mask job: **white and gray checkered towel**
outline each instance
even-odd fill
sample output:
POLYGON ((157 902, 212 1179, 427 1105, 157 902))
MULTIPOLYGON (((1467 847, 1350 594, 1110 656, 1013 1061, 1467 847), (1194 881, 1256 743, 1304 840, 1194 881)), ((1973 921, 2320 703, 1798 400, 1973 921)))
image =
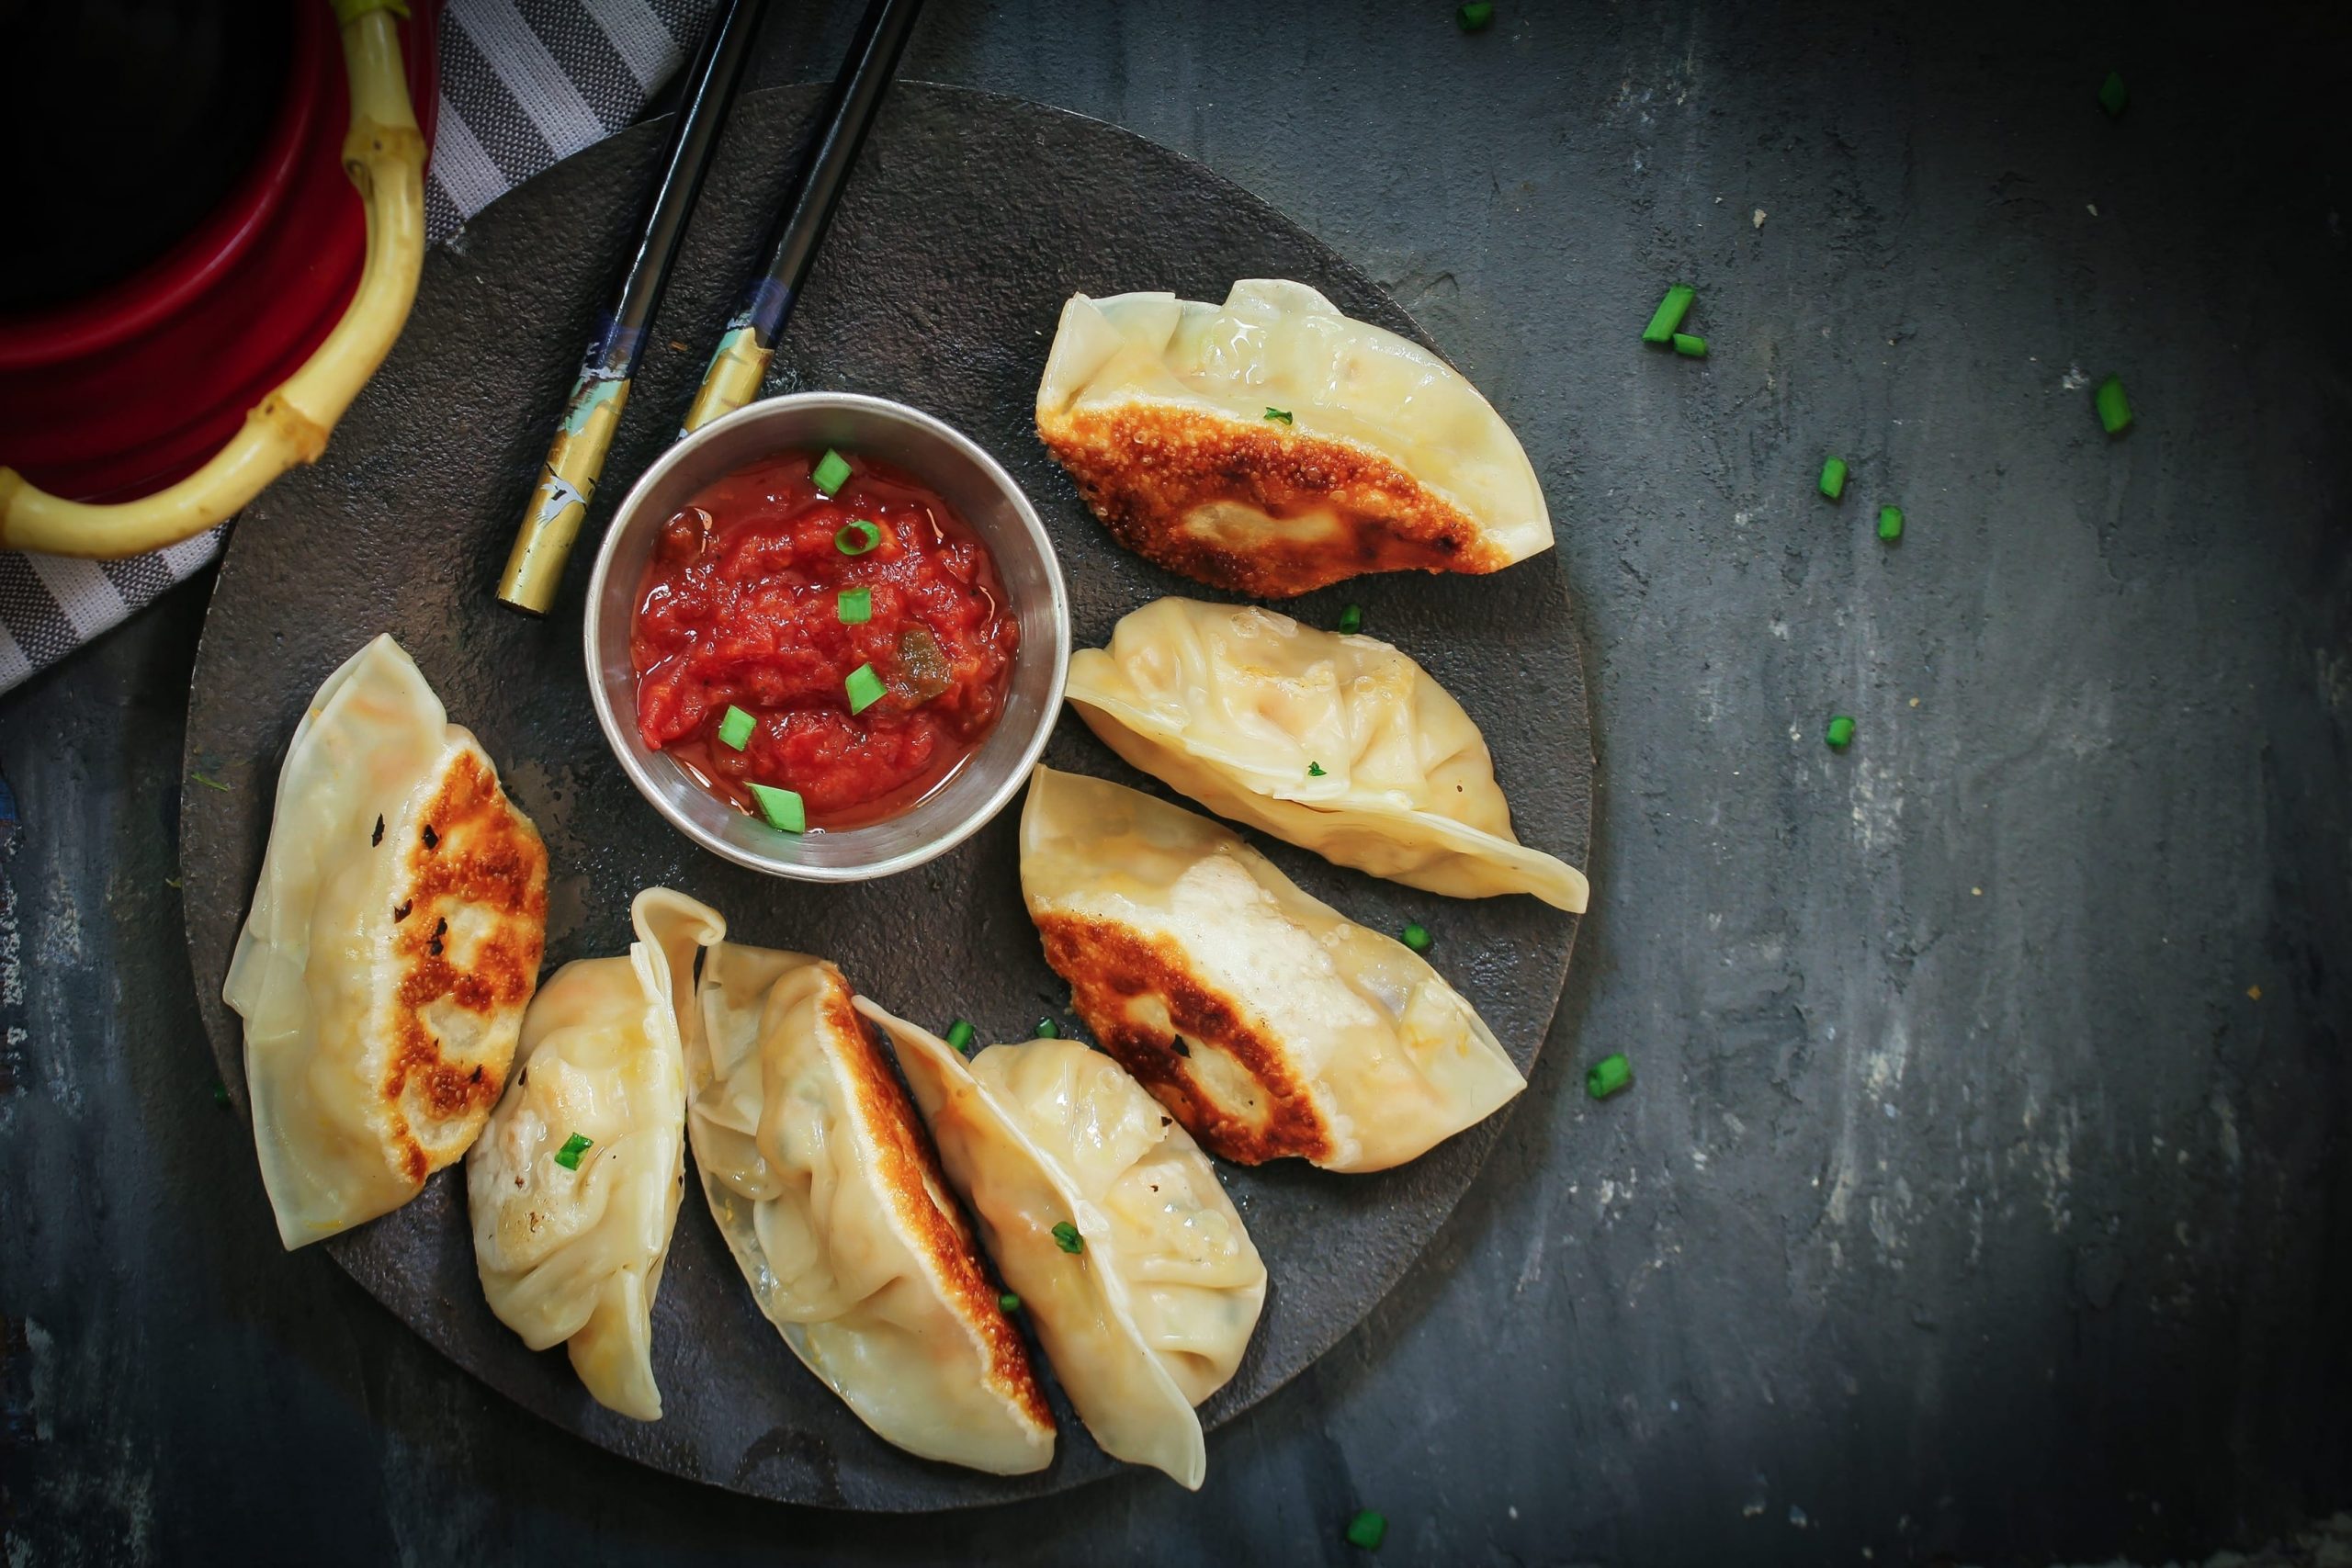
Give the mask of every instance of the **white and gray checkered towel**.
MULTIPOLYGON (((426 185, 428 239, 436 243, 505 191, 557 162, 633 123, 650 95, 680 65, 716 0, 452 0, 438 27, 440 81, 437 125, 426 185)), ((107 563, 0 551, 0 691, 6 690, 115 625, 214 558, 227 530, 227 525, 151 556, 107 563)))

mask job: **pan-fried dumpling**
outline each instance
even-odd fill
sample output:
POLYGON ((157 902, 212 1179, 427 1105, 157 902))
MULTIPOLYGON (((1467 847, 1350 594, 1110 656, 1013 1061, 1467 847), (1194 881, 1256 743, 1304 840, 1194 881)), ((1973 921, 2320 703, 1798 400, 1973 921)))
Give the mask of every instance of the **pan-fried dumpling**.
POLYGON ((1510 429, 1463 376, 1432 353, 1389 331, 1348 318, 1315 289, 1294 281, 1238 280, 1221 307, 1152 292, 1068 300, 1038 390, 1035 415, 1040 436, 1119 542, 1175 573, 1252 597, 1286 598, 1365 572, 1404 570, 1489 573, 1552 547, 1548 510, 1532 467, 1510 429))
POLYGON ((1425 961, 1396 940, 1357 925, 1306 893, 1224 826, 1113 783, 1036 768, 1022 818, 1021 880, 1049 964, 1072 985, 1072 1006, 1095 1035, 1212 1153, 1247 1164, 1295 1155, 1333 1171, 1366 1172, 1400 1165, 1484 1118, 1525 1087, 1523 1078, 1478 1015, 1425 961))
POLYGON ((1371 637, 1320 631, 1268 610, 1166 598, 1127 615, 1114 629, 1107 649, 1079 649, 1069 665, 1068 696, 1088 726, 1125 760, 1216 811, 1344 864, 1419 888, 1464 898, 1525 891, 1572 913, 1586 909, 1587 880, 1567 863, 1518 843, 1484 737, 1456 701, 1407 655, 1371 637))
POLYGON ((547 854, 533 825, 502 793, 493 765, 469 733, 454 725, 416 665, 389 635, 379 636, 334 672, 314 696, 284 760, 261 876, 223 987, 224 1002, 245 1020, 245 1070, 258 1161, 284 1245, 290 1249, 350 1228, 408 1201, 431 1174, 466 1153, 501 1094, 542 955, 546 919, 547 854))
POLYGON ((1262 1308, 1267 1272, 1235 1209, 1202 1152, 1117 1064, 1076 1042, 1054 1039, 983 1048, 969 1063, 943 1041, 859 997, 854 1005, 888 1032, 952 1181, 971 1207, 1009 1287, 1018 1294, 1072 1404, 1101 1447, 1114 1457, 1159 1468, 1192 1490, 1205 1477, 1205 1443, 1193 1407, 1230 1380, 1262 1308))
POLYGON ((667 887, 640 891, 631 907, 638 940, 625 955, 566 964, 541 987, 524 1021, 514 1081, 468 1159, 468 1189, 479 1275, 492 1311, 537 1351, 562 1342, 584 1386, 600 1404, 637 1420, 657 1420, 662 1406, 650 1359, 651 1314, 681 1200, 686 1093, 681 1029, 692 1027, 691 1002, 695 951, 722 938, 726 923, 715 911, 667 887))
POLYGON ((1052 1461, 1056 1428, 1025 1353, 903 1089, 854 1010, 851 989, 834 964, 808 956, 721 943, 707 960, 700 989, 703 1028, 689 1036, 690 1136, 709 1206, 759 1304, 799 1359, 882 1438, 911 1452, 1003 1475, 1038 1471, 1052 1461))

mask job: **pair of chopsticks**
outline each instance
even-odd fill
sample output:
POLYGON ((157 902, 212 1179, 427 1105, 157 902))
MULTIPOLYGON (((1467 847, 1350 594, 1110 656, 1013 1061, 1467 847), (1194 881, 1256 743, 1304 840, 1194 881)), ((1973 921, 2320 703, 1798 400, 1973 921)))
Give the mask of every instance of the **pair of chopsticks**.
MULTIPOLYGON (((677 251, 747 62, 768 0, 727 0, 698 48, 639 243, 593 335, 498 587, 499 601, 532 614, 544 614, 552 603, 592 500, 677 251)), ((830 95, 808 159, 770 235, 764 269, 749 280, 735 315, 729 319, 679 434, 683 435, 754 400, 923 0, 871 0, 830 95)))

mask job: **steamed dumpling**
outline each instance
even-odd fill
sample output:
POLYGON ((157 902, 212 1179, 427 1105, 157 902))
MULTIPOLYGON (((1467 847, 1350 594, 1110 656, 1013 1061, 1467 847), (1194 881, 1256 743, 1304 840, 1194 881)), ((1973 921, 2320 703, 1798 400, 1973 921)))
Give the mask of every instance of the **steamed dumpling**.
POLYGON ((1118 784, 1039 767, 1034 773, 1021 824, 1023 890, 1051 965, 1072 985, 1072 1006, 1095 1035, 1212 1153, 1247 1164, 1294 1155, 1332 1170, 1360 1172, 1396 1167, 1485 1118, 1525 1087, 1523 1078, 1478 1015, 1425 961, 1396 940, 1357 925, 1306 893, 1224 826, 1118 784))
POLYGON ((1571 865, 1518 843, 1484 737, 1458 703, 1411 659, 1379 640, 1313 629, 1269 610, 1167 597, 1125 616, 1104 649, 1080 649, 1070 660, 1067 696, 1089 727, 1126 761, 1215 810, 1343 864, 1426 890, 1464 898, 1525 891, 1572 913, 1586 909, 1587 879, 1571 865))
POLYGON ((882 1438, 913 1453, 1004 1475, 1039 1471, 1052 1461, 1056 1430, 1025 1353, 903 1089, 853 1007, 851 989, 835 965, 812 957, 721 943, 707 961, 700 990, 704 1029, 689 1035, 690 1134, 705 1192, 719 1228, 762 1308, 799 1359, 882 1438))
POLYGON ((1552 547, 1549 513, 1532 467, 1510 429, 1463 376, 1432 353, 1386 330, 1348 318, 1315 289, 1293 281, 1237 281, 1221 307, 1152 292, 1068 300, 1038 390, 1035 413, 1040 436, 1119 542, 1168 570, 1211 585, 1259 597, 1287 598, 1366 572, 1405 570, 1489 573, 1552 547))
POLYGON ((1267 1272, 1237 1213, 1199 1148, 1117 1064, 1074 1041, 1046 1040, 984 1048, 969 1063, 940 1039, 859 998, 854 1005, 888 1032, 952 1182, 970 1205, 1008 1285, 1019 1295, 1067 1393, 1100 1446, 1115 1458, 1156 1467, 1195 1490, 1206 1474, 1204 1440, 1193 1407, 1231 1379, 1263 1306, 1267 1272))
POLYGON ((631 907, 638 940, 625 955, 569 963, 543 986, 525 1019, 515 1078, 469 1158, 467 1176, 478 1272, 492 1311, 537 1351, 563 1342, 582 1382, 599 1403, 635 1420, 656 1421, 662 1410, 651 1363, 651 1314, 682 1194, 685 1099, 680 1000, 691 998, 695 951, 722 938, 726 923, 714 910, 668 888, 640 891, 631 907))
POLYGON ((290 1249, 347 1229, 403 1204, 473 1143, 502 1091, 543 953, 548 857, 533 824, 501 792, 494 766, 469 733, 453 724, 413 660, 386 634, 375 638, 327 678, 298 727, 283 764, 261 876, 223 987, 224 1002, 245 1020, 245 1073, 260 1168, 284 1245, 290 1249))

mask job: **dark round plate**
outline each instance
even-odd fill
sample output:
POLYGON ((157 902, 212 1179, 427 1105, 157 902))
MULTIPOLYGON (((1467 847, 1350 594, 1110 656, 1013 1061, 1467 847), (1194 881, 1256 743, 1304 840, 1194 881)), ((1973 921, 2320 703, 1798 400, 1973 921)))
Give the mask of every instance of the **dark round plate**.
MULTIPOLYGON (((987 1038, 1024 1038, 1040 1014, 1067 1018, 1067 989, 1046 967, 1018 892, 1015 808, 949 856, 891 880, 835 889, 767 879, 695 850, 630 789, 591 716, 579 638, 587 540, 552 615, 536 622, 499 607, 492 592, 596 306, 624 255, 662 130, 643 126, 567 161, 507 197, 428 260, 413 319, 315 468, 287 477, 246 511, 220 571, 195 673, 186 766, 229 788, 183 785, 184 874, 191 955, 224 1082, 242 1088, 240 1030, 217 994, 258 873, 281 752, 318 682, 371 635, 389 628, 411 650, 457 720, 475 731, 548 840, 552 863, 548 963, 623 951, 630 896, 653 882, 681 887, 724 911, 736 939, 827 953, 884 1006, 935 1025, 967 1015, 987 1038)), ((1080 644, 1100 644, 1120 615, 1168 592, 1204 593, 1115 547, 1033 434, 1034 389, 1065 297, 1157 288, 1216 300, 1237 276, 1295 276, 1358 316, 1422 335, 1373 282, 1274 211, 1196 164, 1104 123, 987 94, 905 83, 881 116, 780 355, 771 390, 824 386, 897 397, 946 418, 994 453, 1034 496, 1063 554, 1080 644)), ((655 1314, 655 1357, 666 1416, 639 1425, 596 1406, 557 1350, 535 1356, 489 1314, 476 1279, 459 1170, 449 1169, 403 1209, 323 1245, 368 1290, 448 1357, 521 1404, 603 1447, 681 1475, 776 1499, 858 1508, 922 1510, 1055 1492, 1115 1470, 1055 1393, 1063 1436, 1048 1472, 1008 1480, 912 1459, 875 1438, 796 1360, 755 1307, 690 1180, 655 1314)), ((1291 606, 1321 625, 1358 601, 1368 629, 1419 658, 1483 725, 1525 840, 1580 864, 1589 844, 1592 760, 1583 678, 1557 559, 1549 553, 1494 577, 1362 579, 1291 606)), ((1408 1167, 1376 1176, 1333 1176, 1296 1163, 1221 1170, 1272 1272, 1272 1290, 1247 1359, 1202 1414, 1212 1427, 1260 1402, 1347 1333, 1392 1285, 1453 1209, 1500 1130, 1499 1115, 1408 1167)), ((671 436, 820 94, 803 87, 746 97, 712 175, 608 469, 592 527, 671 436)), ((1434 959, 1526 1067, 1541 1044, 1561 988, 1576 921, 1527 897, 1453 902, 1332 867, 1285 845, 1258 840, 1305 887, 1365 924, 1390 931, 1419 919, 1438 935, 1434 959)), ((1067 716, 1046 753, 1054 765, 1142 783, 1067 716)))

